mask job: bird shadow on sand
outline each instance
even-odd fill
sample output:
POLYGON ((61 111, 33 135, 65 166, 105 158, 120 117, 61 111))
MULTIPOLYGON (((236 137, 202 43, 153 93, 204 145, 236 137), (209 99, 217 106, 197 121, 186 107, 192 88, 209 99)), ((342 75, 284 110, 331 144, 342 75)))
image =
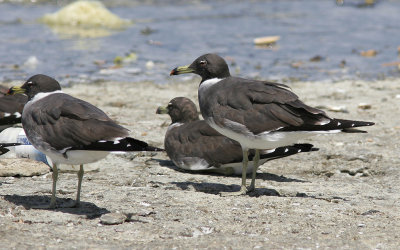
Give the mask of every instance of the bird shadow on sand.
MULTIPOLYGON (((212 183, 204 182, 200 183, 194 182, 171 182, 173 183, 170 183, 175 185, 179 188, 183 190, 189 190, 193 189, 198 192, 202 192, 205 193, 218 195, 222 192, 232 192, 239 191, 241 186, 232 184, 233 185, 228 185, 216 183, 212 183)), ((260 195, 271 196, 280 196, 279 192, 273 189, 261 188, 259 188, 252 192, 248 193, 249 196, 255 196, 251 194, 256 192, 257 196, 262 196, 260 195)))
POLYGON ((93 219, 97 218, 106 213, 111 213, 107 209, 98 207, 95 204, 87 202, 81 202, 79 207, 70 207, 74 204, 74 200, 69 198, 56 198, 56 204, 57 204, 55 209, 46 208, 50 203, 50 196, 34 195, 28 195, 24 196, 18 195, 4 195, 3 198, 8 201, 15 204, 15 205, 22 206, 26 209, 36 209, 41 210, 56 211, 73 214, 80 215, 85 215, 87 219, 93 219))
MULTIPOLYGON (((218 195, 222 192, 235 192, 240 190, 240 185, 229 185, 214 183, 209 183, 205 182, 201 183, 193 182, 171 182, 179 188, 183 190, 193 190, 193 189, 197 192, 201 192, 205 193, 218 195)), ((245 196, 253 197, 268 196, 288 197, 299 198, 307 198, 312 199, 323 200, 329 202, 333 202, 337 203, 341 201, 349 201, 348 199, 336 196, 328 197, 309 195, 305 193, 300 192, 292 193, 279 193, 276 189, 260 188, 256 188, 254 191, 248 192, 245 196)))
MULTIPOLYGON (((157 162, 158 162, 160 166, 166 167, 179 172, 193 174, 197 174, 211 176, 223 176, 227 178, 232 178, 234 179, 241 178, 241 175, 226 175, 222 173, 216 173, 208 171, 193 171, 181 169, 175 166, 173 162, 169 160, 155 159, 151 159, 157 162)), ((297 179, 285 177, 285 176, 268 173, 257 173, 256 180, 272 181, 279 182, 299 182, 304 183, 308 182, 308 181, 297 179)), ((252 174, 248 174, 247 177, 249 178, 252 174)))

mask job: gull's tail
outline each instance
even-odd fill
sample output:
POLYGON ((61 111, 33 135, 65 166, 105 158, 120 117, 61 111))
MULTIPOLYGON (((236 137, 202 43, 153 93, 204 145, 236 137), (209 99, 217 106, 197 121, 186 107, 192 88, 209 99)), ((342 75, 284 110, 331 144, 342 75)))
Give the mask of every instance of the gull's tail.
MULTIPOLYGON (((306 143, 302 144, 296 144, 289 146, 279 147, 273 150, 260 151, 260 159, 266 159, 271 160, 285 157, 293 155, 298 153, 305 152, 318 151, 319 149, 320 148, 316 148, 311 144, 306 143)), ((254 156, 254 154, 253 154, 248 157, 251 161, 254 156)))
POLYGON ((136 139, 131 137, 124 137, 126 138, 121 138, 114 141, 110 141, 102 140, 92 143, 88 145, 76 147, 71 148, 70 150, 82 150, 103 151, 124 151, 128 152, 133 151, 164 151, 164 149, 159 148, 148 145, 148 143, 136 139))

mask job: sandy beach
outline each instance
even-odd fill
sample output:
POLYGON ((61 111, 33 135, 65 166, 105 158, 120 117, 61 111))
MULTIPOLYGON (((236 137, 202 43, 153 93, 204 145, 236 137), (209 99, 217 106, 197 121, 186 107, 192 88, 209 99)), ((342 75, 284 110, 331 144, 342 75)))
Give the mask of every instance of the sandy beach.
MULTIPOLYGON (((366 128, 368 134, 342 134, 313 137, 302 142, 312 143, 321 150, 268 162, 259 168, 256 184, 256 191, 241 197, 220 197, 218 192, 239 190, 240 177, 188 172, 177 169, 164 153, 151 154, 147 153, 112 154, 89 167, 99 170, 85 173, 82 187, 81 208, 63 208, 75 200, 77 179, 76 173, 60 173, 56 200, 60 207, 55 210, 31 209, 36 205, 44 205, 50 201, 51 189, 51 173, 32 177, 0 177, 0 248, 15 249, 76 249, 191 249, 198 248, 221 249, 304 249, 329 248, 352 249, 397 249, 400 241, 400 132, 399 118, 400 90, 400 79, 379 81, 346 81, 334 83, 314 82, 297 82, 289 84, 293 91, 307 104, 324 109, 332 117, 373 121, 377 125, 366 128), (112 225, 105 225, 114 219, 121 222, 112 225)), ((188 82, 159 85, 148 82, 117 83, 113 82, 77 84, 64 88, 64 92, 85 100, 99 107, 120 124, 130 129, 132 136, 155 146, 162 147, 165 133, 170 122, 168 115, 155 115, 157 107, 168 103, 175 96, 185 96, 197 101, 197 88, 199 79, 188 82)))

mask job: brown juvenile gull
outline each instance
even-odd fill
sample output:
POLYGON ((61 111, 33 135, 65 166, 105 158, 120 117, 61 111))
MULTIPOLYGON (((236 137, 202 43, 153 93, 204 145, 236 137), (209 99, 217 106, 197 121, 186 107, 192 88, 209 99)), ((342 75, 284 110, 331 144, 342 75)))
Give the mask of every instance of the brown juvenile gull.
POLYGON ((241 195, 254 190, 254 173, 251 186, 246 189, 246 172, 248 161, 248 149, 255 149, 256 160, 260 150, 271 149, 292 144, 302 139, 316 134, 346 132, 366 132, 354 129, 354 127, 375 125, 373 122, 356 121, 330 118, 324 111, 308 106, 300 100, 297 95, 290 91, 288 86, 283 84, 247 79, 231 76, 227 64, 223 58, 215 54, 206 54, 199 57, 190 65, 174 68, 169 75, 176 75, 188 73, 198 74, 202 77, 198 90, 198 96, 201 113, 208 124, 220 133, 240 143, 243 153, 243 163, 241 188, 239 192, 226 193, 222 195, 241 195))
MULTIPOLYGON (((177 167, 187 170, 202 171, 206 170, 226 174, 240 174, 242 171, 242 166, 243 154, 239 143, 222 135, 212 128, 203 120, 199 120, 199 115, 196 105, 189 99, 185 97, 176 97, 171 100, 166 107, 159 107, 156 114, 169 114, 172 122, 169 126, 164 139, 164 147, 169 157, 177 167)), ((260 165, 267 161, 293 155, 302 152, 307 152, 319 150, 310 144, 296 144, 292 146, 282 147, 270 150, 262 150, 260 153, 260 165)), ((249 152, 249 160, 252 164, 254 157, 254 149, 249 152)), ((251 164, 247 170, 247 174, 252 171, 253 165, 251 164)))
POLYGON ((127 129, 117 124, 112 120, 100 109, 85 101, 73 97, 62 92, 60 85, 55 79, 45 75, 38 74, 31 77, 20 87, 11 87, 8 94, 26 94, 29 100, 25 105, 22 114, 22 125, 28 139, 33 146, 51 159, 53 171, 53 178, 52 195, 50 204, 50 208, 55 208, 56 202, 56 184, 58 176, 58 164, 80 165, 80 169, 78 172, 78 188, 75 206, 79 206, 81 186, 84 171, 83 164, 94 162, 106 157, 110 151, 159 151, 161 149, 150 146, 145 142, 129 137, 127 129))

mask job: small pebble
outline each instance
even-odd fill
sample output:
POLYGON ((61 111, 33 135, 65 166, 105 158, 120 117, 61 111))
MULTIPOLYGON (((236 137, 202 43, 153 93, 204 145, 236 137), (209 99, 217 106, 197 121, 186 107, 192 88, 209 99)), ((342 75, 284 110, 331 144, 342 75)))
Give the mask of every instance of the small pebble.
POLYGON ((376 213, 380 213, 380 211, 378 210, 372 209, 370 210, 369 210, 361 214, 361 215, 365 216, 368 215, 372 215, 376 213))
POLYGON ((347 113, 349 112, 346 106, 332 106, 320 105, 316 107, 322 109, 327 109, 329 111, 338 112, 347 113))
POLYGON ((105 214, 100 217, 100 222, 105 225, 115 225, 124 223, 127 218, 126 215, 119 213, 108 213, 110 214, 105 214))
POLYGON ((363 103, 359 103, 358 106, 358 108, 366 110, 367 109, 371 109, 372 107, 372 105, 371 104, 363 103))

